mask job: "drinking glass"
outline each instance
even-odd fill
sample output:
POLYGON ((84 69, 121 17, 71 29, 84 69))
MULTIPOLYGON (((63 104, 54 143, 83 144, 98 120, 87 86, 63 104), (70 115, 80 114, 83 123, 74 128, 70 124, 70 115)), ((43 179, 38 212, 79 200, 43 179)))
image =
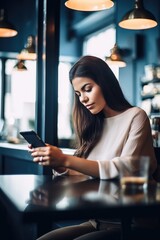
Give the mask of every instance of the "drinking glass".
POLYGON ((131 189, 144 189, 147 187, 149 171, 149 166, 150 160, 149 156, 125 156, 120 158, 120 169, 119 167, 120 175, 120 184, 122 189, 130 188, 131 189))

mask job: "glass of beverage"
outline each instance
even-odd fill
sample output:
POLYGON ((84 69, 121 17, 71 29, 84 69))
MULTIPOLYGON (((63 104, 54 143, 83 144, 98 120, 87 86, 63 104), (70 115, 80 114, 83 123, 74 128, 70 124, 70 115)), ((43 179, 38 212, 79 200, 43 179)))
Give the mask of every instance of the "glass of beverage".
POLYGON ((120 172, 120 184, 123 190, 124 189, 145 189, 147 186, 149 171, 149 166, 150 160, 149 156, 125 156, 120 158, 119 170, 120 172))

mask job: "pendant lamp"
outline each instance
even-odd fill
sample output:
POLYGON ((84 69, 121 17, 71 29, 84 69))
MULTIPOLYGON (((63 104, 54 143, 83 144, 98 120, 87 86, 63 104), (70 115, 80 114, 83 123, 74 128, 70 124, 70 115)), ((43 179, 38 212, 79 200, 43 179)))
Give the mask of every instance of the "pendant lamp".
POLYGON ((27 71, 27 68, 24 63, 24 60, 18 60, 18 62, 16 64, 13 69, 19 71, 27 71))
POLYGON ((36 60, 36 50, 35 37, 31 35, 27 38, 27 42, 24 48, 17 57, 18 59, 25 60, 36 60))
POLYGON ((156 19, 153 14, 144 8, 143 4, 143 0, 135 0, 135 2, 134 9, 126 13, 126 14, 119 23, 119 26, 126 29, 137 30, 147 29, 152 28, 157 26, 157 22, 156 19))
POLYGON ((14 26, 8 21, 7 16, 5 13, 4 9, 0 9, 0 37, 12 37, 17 35, 18 33, 14 26))
POLYGON ((113 48, 111 50, 111 55, 109 57, 105 57, 105 60, 107 64, 112 65, 119 66, 117 67, 121 68, 126 66, 126 63, 123 59, 121 55, 121 50, 117 45, 116 43, 113 48))
POLYGON ((85 11, 96 11, 108 9, 112 7, 113 7, 114 3, 112 0, 69 0, 65 2, 65 6, 69 8, 74 10, 85 11))

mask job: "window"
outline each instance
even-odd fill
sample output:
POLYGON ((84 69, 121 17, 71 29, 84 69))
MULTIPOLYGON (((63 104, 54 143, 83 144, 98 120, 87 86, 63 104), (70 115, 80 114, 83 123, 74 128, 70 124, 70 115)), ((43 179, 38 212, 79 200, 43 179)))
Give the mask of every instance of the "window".
POLYGON ((71 64, 69 63, 61 62, 60 61, 59 66, 58 89, 58 139, 70 139, 72 136, 71 118, 72 104, 72 89, 71 85, 69 81, 69 71, 71 67, 71 64))
MULTIPOLYGON (((36 61, 25 61, 25 66, 27 67, 27 71, 18 71, 13 69, 18 60, 15 59, 7 59, 5 65, 5 80, 6 84, 5 88, 4 105, 4 113, 5 123, 4 138, 11 142, 17 141, 17 137, 20 137, 18 132, 24 130, 31 129, 35 130, 35 122, 36 92, 36 61)), ((73 94, 71 85, 69 81, 69 71, 71 67, 70 63, 61 61, 59 64, 58 91, 58 139, 60 139, 60 144, 67 139, 71 139, 73 135, 71 116, 73 96, 71 95, 73 94)), ((1 63, 0 66, 1 69, 1 63)))
MULTIPOLYGON (((110 56, 110 51, 113 47, 116 41, 116 30, 114 26, 111 26, 96 32, 86 37, 84 42, 83 49, 83 55, 93 55, 98 57, 104 60, 105 58, 105 56, 110 56)), ((114 66, 115 67, 111 66, 110 67, 118 79, 119 73, 119 68, 114 66)))
POLYGON ((7 60, 6 63, 5 73, 6 79, 5 102, 4 116, 6 124, 6 130, 5 134, 8 140, 14 141, 14 138, 18 137, 19 131, 29 129, 34 129, 35 127, 34 122, 35 124, 35 116, 36 82, 36 61, 25 61, 25 66, 27 67, 27 71, 20 71, 14 70, 14 66, 18 60, 7 60))

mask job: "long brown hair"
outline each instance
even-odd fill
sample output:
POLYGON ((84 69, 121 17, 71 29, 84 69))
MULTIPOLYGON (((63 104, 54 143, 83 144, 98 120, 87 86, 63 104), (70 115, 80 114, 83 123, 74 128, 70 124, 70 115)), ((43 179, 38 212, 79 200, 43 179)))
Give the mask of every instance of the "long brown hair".
MULTIPOLYGON (((133 106, 125 99, 122 91, 118 81, 112 71, 109 67, 102 59, 92 56, 83 56, 71 69, 69 73, 69 77, 71 82, 76 77, 86 77, 90 78, 97 83, 100 87, 105 100, 108 106, 112 109, 118 111, 123 111, 133 106)), ((78 143, 77 149, 75 153, 76 156, 87 157, 99 140, 101 136, 103 129, 104 118, 104 114, 101 112, 95 115, 88 111, 79 100, 79 98, 75 93, 75 98, 73 110, 73 122, 75 130, 77 137, 77 145, 78 143)))

